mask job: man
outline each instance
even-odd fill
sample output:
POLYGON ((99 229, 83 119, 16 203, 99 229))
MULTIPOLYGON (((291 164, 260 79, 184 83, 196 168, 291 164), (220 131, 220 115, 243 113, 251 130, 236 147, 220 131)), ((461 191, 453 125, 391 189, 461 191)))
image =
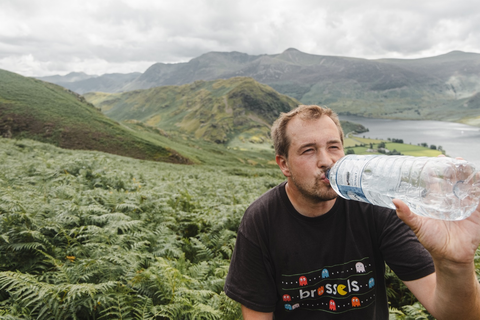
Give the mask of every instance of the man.
POLYGON ((394 200, 397 211, 337 197, 324 172, 343 156, 343 133, 337 116, 329 109, 316 106, 301 106, 286 114, 282 114, 271 129, 276 153, 276 162, 288 180, 259 197, 246 211, 238 231, 237 240, 224 290, 228 296, 241 303, 244 319, 388 319, 388 306, 384 278, 385 261, 431 314, 438 319, 480 319, 480 286, 475 275, 474 256, 480 241, 480 207, 466 221, 450 222, 425 218, 412 214, 407 206, 399 200, 394 200))

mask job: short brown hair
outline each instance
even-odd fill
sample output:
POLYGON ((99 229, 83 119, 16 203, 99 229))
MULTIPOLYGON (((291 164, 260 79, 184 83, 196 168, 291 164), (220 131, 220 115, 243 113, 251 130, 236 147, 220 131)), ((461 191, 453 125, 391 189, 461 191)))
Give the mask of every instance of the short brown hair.
POLYGON ((340 122, 336 113, 332 110, 328 108, 315 105, 301 105, 287 113, 281 113, 280 117, 273 123, 271 130, 271 134, 276 154, 281 156, 288 157, 288 150, 291 142, 286 133, 286 127, 291 120, 298 115, 303 120, 310 120, 319 119, 321 116, 326 115, 332 119, 337 127, 339 132, 342 144, 344 143, 344 134, 340 122))

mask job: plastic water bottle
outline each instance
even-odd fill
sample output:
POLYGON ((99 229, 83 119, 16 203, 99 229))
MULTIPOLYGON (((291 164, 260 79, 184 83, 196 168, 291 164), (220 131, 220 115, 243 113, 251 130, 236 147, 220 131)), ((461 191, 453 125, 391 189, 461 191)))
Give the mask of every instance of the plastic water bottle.
POLYGON ((467 218, 476 208, 480 201, 480 172, 477 172, 475 166, 467 161, 454 159, 446 157, 424 157, 373 155, 347 155, 336 162, 327 175, 333 189, 343 198, 361 201, 395 209, 391 200, 395 198, 399 199, 406 203, 412 212, 422 216, 446 220, 461 220, 467 218))

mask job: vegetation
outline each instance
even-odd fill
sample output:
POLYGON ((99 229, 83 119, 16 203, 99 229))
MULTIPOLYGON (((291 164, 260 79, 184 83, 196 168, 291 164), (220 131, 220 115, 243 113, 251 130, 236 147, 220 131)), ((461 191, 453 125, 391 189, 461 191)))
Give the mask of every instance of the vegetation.
POLYGON ((348 121, 340 121, 341 123, 341 125, 345 135, 347 135, 351 133, 358 134, 369 131, 367 127, 366 129, 363 125, 356 123, 355 123, 348 121))
POLYGON ((388 154, 393 155, 397 154, 412 156, 423 156, 434 157, 446 152, 441 148, 429 148, 427 144, 423 145, 416 145, 404 144, 399 142, 402 139, 380 140, 366 138, 362 138, 350 135, 345 140, 345 153, 352 154, 350 153, 359 154, 388 154), (396 140, 397 142, 391 142, 396 140))
POLYGON ((96 152, 62 150, 47 144, 26 140, 0 139, 0 319, 239 319, 239 307, 225 296, 222 290, 236 236, 236 229, 247 205, 258 196, 282 180, 279 170, 234 167, 182 166, 130 159, 96 152))
POLYGON ((258 167, 271 167, 277 163, 271 163, 273 156, 273 150, 271 140, 257 141, 251 141, 256 137, 243 135, 226 145, 213 143, 201 138, 197 139, 189 135, 175 132, 166 133, 165 131, 142 123, 137 121, 127 121, 122 123, 133 130, 144 139, 151 142, 177 151, 192 161, 196 164, 215 164, 218 166, 242 166, 246 164, 258 167))
POLYGON ((50 143, 63 148, 87 150, 97 150, 135 158, 180 163, 191 163, 191 161, 174 150, 144 140, 133 132, 105 116, 91 104, 87 103, 83 97, 56 85, 18 75, 4 70, 0 70, 0 136, 12 138, 28 138, 50 143))
MULTIPOLYGON (((239 305, 225 296, 223 286, 236 236, 236 230, 245 209, 258 196, 284 179, 277 167, 256 168, 250 165, 227 165, 228 159, 223 166, 188 166, 139 160, 90 151, 72 151, 29 140, 0 139, 0 319, 241 319, 239 305)), ((387 279, 393 319, 408 319, 415 314, 427 314, 393 273, 388 272, 387 279)))

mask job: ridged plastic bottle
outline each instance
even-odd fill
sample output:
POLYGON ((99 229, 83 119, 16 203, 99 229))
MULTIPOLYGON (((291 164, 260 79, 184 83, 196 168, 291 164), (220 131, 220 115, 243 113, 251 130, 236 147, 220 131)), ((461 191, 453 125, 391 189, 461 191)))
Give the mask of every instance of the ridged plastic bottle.
POLYGON ((467 218, 476 208, 480 201, 480 174, 472 163, 462 160, 458 160, 446 157, 423 157, 401 156, 371 155, 347 155, 335 163, 327 175, 333 188, 341 197, 370 203, 384 207, 395 208, 391 200, 395 198, 400 199, 408 205, 412 212, 422 216, 446 220, 461 220, 467 218))

